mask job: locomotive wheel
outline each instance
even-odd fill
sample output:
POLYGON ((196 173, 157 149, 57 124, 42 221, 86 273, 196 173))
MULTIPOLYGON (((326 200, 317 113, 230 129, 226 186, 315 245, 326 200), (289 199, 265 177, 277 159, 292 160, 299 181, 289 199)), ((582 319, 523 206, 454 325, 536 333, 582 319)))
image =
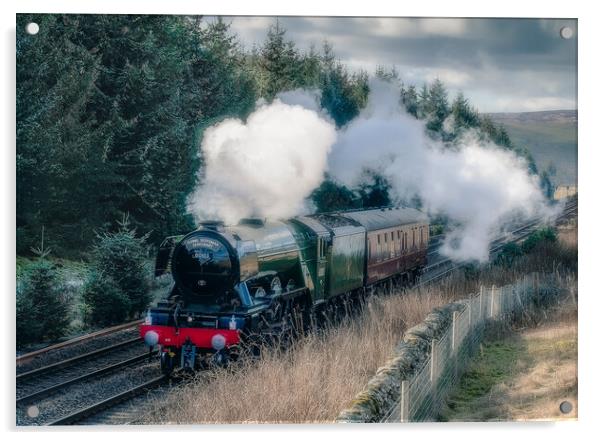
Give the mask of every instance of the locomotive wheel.
POLYGON ((170 352, 162 352, 161 355, 160 360, 160 364, 161 370, 163 374, 169 376, 173 371, 175 366, 175 362, 174 360, 175 356, 170 356, 170 352))

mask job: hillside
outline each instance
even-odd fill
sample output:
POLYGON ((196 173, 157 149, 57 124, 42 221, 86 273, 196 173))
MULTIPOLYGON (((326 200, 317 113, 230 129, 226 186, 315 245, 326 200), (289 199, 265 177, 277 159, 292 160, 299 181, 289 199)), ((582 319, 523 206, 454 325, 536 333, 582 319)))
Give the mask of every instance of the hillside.
POLYGON ((525 146, 532 154, 539 169, 544 170, 550 163, 558 170, 552 180, 558 185, 571 185, 576 183, 577 177, 577 110, 558 110, 556 111, 526 112, 520 113, 490 113, 489 116, 495 121, 505 126, 514 144, 525 146))

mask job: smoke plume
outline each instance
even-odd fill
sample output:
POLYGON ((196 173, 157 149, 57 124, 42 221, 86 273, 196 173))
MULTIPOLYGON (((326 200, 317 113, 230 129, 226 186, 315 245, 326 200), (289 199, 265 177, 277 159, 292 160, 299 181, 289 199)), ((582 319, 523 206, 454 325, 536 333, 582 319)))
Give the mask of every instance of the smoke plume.
MULTIPOLYGON (((199 177, 199 185, 188 199, 188 208, 198 222, 205 219, 220 219, 232 224, 245 217, 284 218, 293 216, 303 211, 306 199, 323 179, 329 152, 336 139, 335 127, 316 112, 297 104, 287 104, 276 98, 270 105, 262 104, 248 117, 246 123, 237 119, 228 119, 206 130, 201 145, 201 155, 204 161, 202 173, 199 177)), ((304 103, 312 102, 307 96, 304 103)))
POLYGON ((361 114, 339 133, 338 139, 329 158, 330 173, 348 185, 355 185, 362 167, 376 169, 390 181, 397 199, 408 200, 417 195, 422 200, 424 209, 430 214, 442 214, 447 216, 456 227, 447 235, 440 252, 455 260, 487 260, 489 243, 507 220, 516 215, 531 216, 547 212, 545 199, 539 188, 538 176, 529 174, 527 162, 508 150, 503 150, 491 143, 480 140, 476 133, 466 133, 453 148, 446 147, 440 142, 431 140, 426 134, 424 124, 401 109, 397 90, 387 83, 375 80, 371 85, 371 91, 367 107, 361 114))
POLYGON ((431 214, 444 214, 454 224, 440 251, 454 260, 487 260, 490 241, 507 221, 516 215, 531 216, 549 211, 536 176, 529 174, 526 162, 513 153, 482 140, 476 133, 466 133, 452 149, 426 136, 425 123, 407 114, 400 106, 398 90, 390 84, 373 80, 368 104, 358 117, 337 132, 334 125, 319 107, 319 96, 313 91, 296 90, 282 94, 271 104, 261 103, 245 122, 231 118, 205 131, 201 147, 205 173, 199 176, 200 185, 189 198, 189 209, 197 219, 218 218, 230 223, 249 216, 284 218, 296 215, 306 210, 306 198, 320 185, 326 171, 343 183, 351 187, 355 186, 366 168, 378 171, 391 182, 395 201, 409 200, 417 196, 422 200, 424 210, 431 214))

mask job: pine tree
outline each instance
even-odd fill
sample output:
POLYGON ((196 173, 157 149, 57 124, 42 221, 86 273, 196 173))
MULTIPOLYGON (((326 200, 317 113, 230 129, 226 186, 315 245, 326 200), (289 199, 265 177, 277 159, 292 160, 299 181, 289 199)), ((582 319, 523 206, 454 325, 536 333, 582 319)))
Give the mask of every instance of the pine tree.
POLYGON ((402 102, 406 109, 408 113, 416 117, 418 116, 418 96, 416 92, 415 86, 411 85, 408 88, 402 91, 402 102))
POLYGON ((300 80, 299 76, 302 71, 302 60, 292 41, 285 41, 286 30, 280 26, 279 21, 276 21, 275 25, 271 26, 268 31, 266 40, 261 50, 261 66, 266 72, 267 81, 266 90, 262 93, 267 99, 271 99, 278 93, 283 91, 295 89, 299 86, 300 80))
POLYGON ((338 127, 345 125, 359 114, 360 110, 366 105, 369 93, 368 76, 365 71, 360 71, 351 75, 343 64, 335 58, 332 48, 328 42, 325 42, 323 48, 322 62, 321 93, 321 106, 326 109, 335 122, 338 127))
POLYGON ((454 131, 456 135, 467 129, 476 128, 479 124, 479 116, 475 109, 470 106, 469 102, 464 96, 462 92, 459 92, 453 102, 451 108, 451 113, 454 119, 454 131))
POLYGON ((388 82, 398 85, 400 84, 400 77, 399 73, 394 65, 388 68, 381 65, 377 65, 375 72, 375 77, 388 82))
POLYGON ((392 186, 388 179, 376 170, 372 169, 364 169, 361 176, 359 185, 357 190, 361 201, 361 206, 364 208, 370 208, 386 206, 390 205, 392 201, 390 195, 390 193, 392 186))
POLYGON ((317 189, 312 192, 311 199, 316 207, 316 211, 319 213, 353 209, 359 207, 359 202, 353 192, 345 186, 334 181, 327 177, 317 189))
POLYGON ((430 86, 428 94, 428 99, 426 103, 426 109, 428 116, 427 128, 434 132, 441 132, 443 127, 443 123, 449 114, 449 107, 446 88, 441 80, 437 79, 430 86))
POLYGON ((418 94, 417 101, 417 114, 419 119, 425 119, 430 112, 429 105, 430 96, 428 87, 425 82, 418 94))
MULTIPOLYGON (((123 220, 119 224, 119 230, 115 232, 106 232, 98 234, 98 240, 92 251, 92 263, 94 271, 93 278, 90 282, 89 288, 91 292, 90 298, 94 298, 94 289, 103 290, 93 284, 94 279, 98 281, 100 276, 112 279, 129 303, 129 310, 127 310, 126 316, 134 317, 145 310, 151 300, 149 281, 149 271, 147 267, 148 249, 146 242, 149 235, 138 237, 135 229, 131 228, 128 216, 124 216, 123 220)), ((122 304, 124 300, 113 295, 113 304, 117 305, 122 304)), ((121 313, 121 309, 114 312, 121 313)), ((110 281, 103 281, 104 284, 110 281)), ((93 308, 93 304, 88 304, 93 308)))
POLYGON ((65 335, 70 323, 70 316, 69 301, 66 297, 62 288, 57 269, 55 265, 42 256, 28 267, 23 282, 22 290, 17 294, 17 344, 21 345, 32 342, 53 341, 65 335))
POLYGON ((126 320, 132 307, 130 300, 117 283, 110 276, 92 270, 82 290, 82 296, 84 303, 84 313, 86 324, 94 326, 108 326, 121 323, 126 320))
POLYGON ((320 65, 320 57, 312 43, 309 52, 304 53, 301 57, 302 74, 300 87, 308 89, 314 89, 319 87, 320 83, 320 76, 321 72, 320 65))
POLYGON ((79 30, 69 17, 46 15, 41 16, 19 15, 17 30, 17 205, 18 251, 26 254, 35 241, 37 232, 43 224, 51 232, 52 246, 57 253, 67 253, 72 245, 79 247, 84 246, 85 236, 81 230, 90 232, 90 223, 94 224, 103 214, 102 200, 105 196, 96 190, 110 172, 99 151, 104 139, 93 129, 93 122, 87 115, 87 103, 94 90, 94 84, 98 77, 99 64, 96 56, 70 40, 79 30), (40 23, 40 32, 36 35, 25 34, 25 24, 30 21, 40 23))

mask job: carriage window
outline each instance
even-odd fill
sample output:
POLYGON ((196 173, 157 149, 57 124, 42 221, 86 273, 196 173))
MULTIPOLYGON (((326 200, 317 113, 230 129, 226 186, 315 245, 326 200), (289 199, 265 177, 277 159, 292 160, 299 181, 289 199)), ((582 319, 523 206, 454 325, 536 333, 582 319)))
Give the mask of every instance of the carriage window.
POLYGON ((416 243, 415 236, 415 227, 412 231, 412 247, 415 247, 416 243))

